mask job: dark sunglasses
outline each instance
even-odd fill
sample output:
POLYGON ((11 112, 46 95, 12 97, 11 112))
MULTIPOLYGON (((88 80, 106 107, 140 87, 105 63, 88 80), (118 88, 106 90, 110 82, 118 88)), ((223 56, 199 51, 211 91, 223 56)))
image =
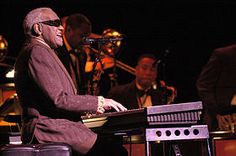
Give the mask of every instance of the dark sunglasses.
POLYGON ((40 23, 46 24, 46 25, 58 27, 62 25, 61 21, 58 19, 56 20, 51 20, 39 22, 40 23))

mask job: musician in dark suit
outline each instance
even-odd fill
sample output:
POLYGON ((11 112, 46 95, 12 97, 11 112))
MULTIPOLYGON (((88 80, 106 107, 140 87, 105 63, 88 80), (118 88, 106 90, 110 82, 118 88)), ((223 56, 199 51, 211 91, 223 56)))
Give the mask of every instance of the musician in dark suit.
POLYGON ((156 61, 156 57, 152 54, 142 54, 138 59, 137 64, 135 68, 135 76, 136 76, 135 80, 130 83, 124 85, 120 85, 113 87, 109 92, 107 97, 112 98, 118 101, 124 105, 129 109, 134 109, 156 105, 168 104, 174 101, 176 95, 176 91, 174 87, 165 85, 165 81, 157 81, 157 73, 158 75, 157 67, 157 63, 153 63, 156 61))
MULTIPOLYGON (((158 75, 156 57, 152 54, 147 53, 142 55, 138 58, 136 67, 135 68, 135 74, 136 78, 130 83, 123 85, 119 85, 112 88, 108 93, 108 97, 116 100, 123 104, 127 109, 135 109, 139 108, 152 106, 157 105, 169 104, 174 101, 176 95, 176 91, 174 87, 170 86, 167 86, 164 81, 157 81, 157 73, 158 75)), ((163 151, 163 144, 152 144, 152 155, 159 155, 161 156, 163 151)))
POLYGON ((55 49, 63 44, 62 34, 63 28, 59 18, 55 12, 49 8, 43 8, 45 7, 35 9, 29 12, 24 19, 23 26, 26 37, 26 41, 17 59, 15 66, 15 86, 20 103, 23 109, 22 118, 22 139, 23 143, 40 143, 61 142, 69 144, 76 153, 79 154, 91 156, 98 155, 127 155, 126 151, 120 146, 116 147, 114 143, 101 139, 98 135, 93 132, 84 125, 81 120, 81 115, 87 112, 94 113, 102 113, 106 110, 112 108, 118 111, 123 111, 127 109, 113 100, 104 98, 100 96, 82 95, 77 95, 77 91, 73 82, 68 72, 55 53, 55 49))
POLYGON ((66 20, 63 22, 64 24, 63 40, 64 42, 63 46, 58 48, 56 51, 59 58, 62 62, 66 68, 72 78, 73 81, 77 89, 78 94, 86 94, 87 92, 86 78, 85 67, 87 59, 87 57, 84 46, 82 44, 82 37, 84 37, 88 36, 91 32, 91 24, 87 17, 81 14, 72 14, 74 15, 67 16, 66 20))
POLYGON ((236 121, 236 115, 234 114, 236 110, 235 108, 236 104, 236 72, 235 74, 236 66, 236 44, 229 46, 215 49, 210 58, 208 62, 203 68, 201 74, 200 74, 196 84, 200 97, 202 100, 206 111, 205 120, 208 125, 210 130, 230 130, 233 125, 236 121))
MULTIPOLYGON (((90 45, 83 45, 83 38, 88 37, 97 38, 101 36, 91 33, 92 29, 92 25, 89 19, 84 15, 79 13, 75 13, 70 15, 63 18, 64 24, 65 29, 64 30, 63 37, 64 45, 56 50, 59 58, 62 62, 71 76, 74 83, 77 89, 78 94, 82 95, 84 94, 101 95, 99 89, 98 82, 95 82, 98 84, 93 83, 93 80, 96 76, 93 70, 93 65, 96 57, 101 59, 101 62, 97 62, 95 69, 96 73, 104 75, 104 69, 111 68, 114 64, 114 59, 110 57, 104 57, 102 58, 97 56, 98 53, 93 51, 90 45), (96 85, 96 87, 91 88, 89 83, 96 85)), ((101 83, 105 83, 103 80, 101 83)), ((100 79, 96 80, 100 81, 100 79)))

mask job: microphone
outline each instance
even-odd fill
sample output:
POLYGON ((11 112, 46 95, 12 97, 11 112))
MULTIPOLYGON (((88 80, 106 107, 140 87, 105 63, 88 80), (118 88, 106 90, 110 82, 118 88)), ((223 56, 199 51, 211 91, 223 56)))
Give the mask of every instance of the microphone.
POLYGON ((152 67, 154 67, 158 64, 161 63, 161 59, 157 58, 159 59, 157 59, 153 62, 152 67))
POLYGON ((95 43, 104 44, 109 42, 113 42, 120 41, 124 38, 120 37, 112 38, 91 38, 85 37, 82 39, 82 43, 85 45, 89 45, 95 43))
POLYGON ((167 48, 162 55, 158 58, 156 59, 152 65, 153 67, 162 62, 166 59, 167 56, 170 52, 167 48))

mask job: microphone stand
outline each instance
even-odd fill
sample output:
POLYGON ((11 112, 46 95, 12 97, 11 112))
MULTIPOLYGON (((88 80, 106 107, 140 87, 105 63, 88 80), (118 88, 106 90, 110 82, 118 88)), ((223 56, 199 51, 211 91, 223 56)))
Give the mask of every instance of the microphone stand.
MULTIPOLYGON (((118 85, 117 77, 116 70, 116 64, 117 64, 115 56, 116 52, 113 51, 113 56, 109 54, 107 55, 114 58, 114 62, 115 64, 113 68, 112 69, 112 73, 108 74, 110 81, 110 88, 111 88, 118 85)), ((112 44, 112 48, 115 47, 117 47, 114 42, 109 42, 112 44)))
POLYGON ((102 67, 102 71, 96 70, 96 65, 97 67, 98 61, 102 66, 101 57, 101 52, 102 52, 100 48, 99 49, 97 54, 95 54, 95 59, 92 70, 91 74, 90 83, 90 93, 91 95, 95 95, 97 94, 98 84, 98 83, 100 79, 100 77, 103 72, 103 65, 102 67))
MULTIPOLYGON (((167 50, 169 49, 165 50, 163 56, 159 59, 158 63, 161 65, 161 69, 162 79, 165 83, 166 81, 166 57, 169 53, 169 50, 167 50)), ((167 104, 168 94, 167 87, 166 85, 164 86, 160 86, 160 88, 163 93, 162 104, 167 104)))
MULTIPOLYGON (((163 98, 162 102, 165 104, 167 104, 168 100, 168 95, 167 86, 166 85, 162 87, 163 89, 163 98)), ((165 83, 166 83, 166 63, 164 59, 161 64, 162 66, 162 78, 165 83)))
MULTIPOLYGON (((89 82, 90 94, 95 95, 98 93, 97 90, 101 75, 104 71, 103 70, 103 66, 101 62, 102 46, 102 45, 107 43, 108 42, 112 44, 112 46, 115 46, 114 41, 120 41, 123 39, 121 38, 99 38, 95 39, 91 38, 83 38, 83 44, 85 45, 94 44, 92 43, 97 43, 98 45, 98 50, 96 55, 95 56, 95 61, 93 65, 92 73, 91 74, 91 78, 89 82), (98 62, 100 62, 102 67, 102 69, 101 71, 97 71, 96 68, 98 62)), ((113 71, 113 74, 110 74, 109 77, 111 81, 110 87, 111 86, 112 88, 112 86, 117 84, 117 80, 116 78, 115 71, 113 71)), ((116 68, 112 69, 115 70, 115 69, 116 68)))

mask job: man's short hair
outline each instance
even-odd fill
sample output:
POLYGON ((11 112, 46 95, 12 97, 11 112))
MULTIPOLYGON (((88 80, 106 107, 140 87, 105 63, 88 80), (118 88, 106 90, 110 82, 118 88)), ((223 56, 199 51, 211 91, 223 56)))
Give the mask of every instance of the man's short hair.
POLYGON ((68 26, 72 28, 73 29, 81 27, 82 24, 89 24, 87 25, 91 26, 91 22, 90 21, 85 15, 78 13, 74 14, 73 14, 69 16, 68 17, 66 20, 66 26, 68 26))
POLYGON ((149 58, 155 60, 158 58, 153 54, 151 53, 146 53, 141 55, 140 55, 137 60, 137 64, 136 64, 137 66, 139 62, 144 58, 149 58))

